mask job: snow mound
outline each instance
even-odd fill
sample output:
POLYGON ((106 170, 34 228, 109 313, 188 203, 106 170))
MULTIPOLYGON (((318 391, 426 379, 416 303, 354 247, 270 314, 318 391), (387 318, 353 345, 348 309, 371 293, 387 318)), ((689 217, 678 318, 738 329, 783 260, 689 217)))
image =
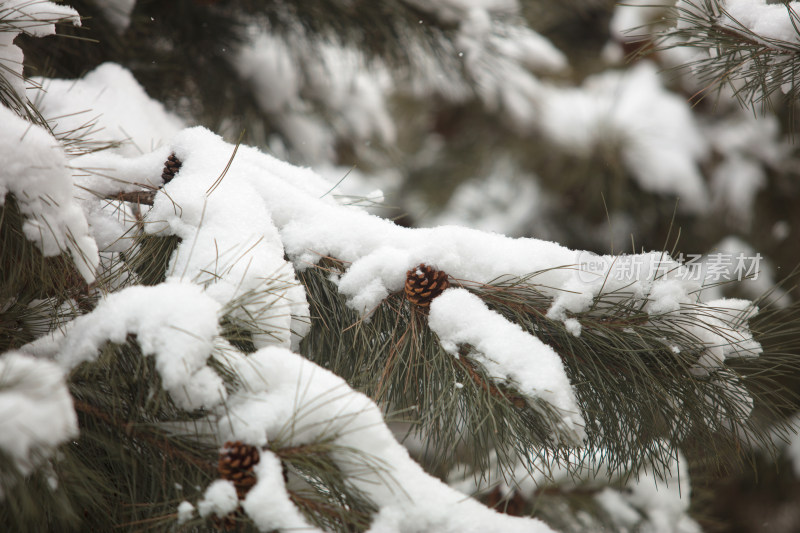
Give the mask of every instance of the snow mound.
POLYGON ((94 144, 111 143, 122 143, 114 151, 126 156, 134 156, 153 151, 185 126, 182 120, 172 113, 166 111, 163 105, 149 97, 130 71, 115 63, 103 63, 78 80, 69 79, 33 78, 38 88, 29 89, 28 94, 56 134, 77 138, 90 138, 94 144))
MULTIPOLYGON (((72 398, 67 387, 63 370, 56 364, 11 351, 4 353, 0 359, 0 450, 14 462, 22 474, 29 474, 37 461, 33 454, 50 450, 78 435, 77 418, 73 408, 72 398)), ((0 502, 5 488, 0 483, 0 502)))
POLYGON ((94 280, 95 269, 99 261, 97 246, 89 231, 87 220, 79 205, 72 196, 72 178, 70 174, 66 155, 54 137, 45 129, 21 118, 8 108, 0 106, 0 158, 0 206, 5 205, 7 194, 12 194, 26 220, 23 226, 23 231, 26 237, 37 244, 45 256, 55 256, 65 251, 69 252, 77 269, 88 282, 94 280))

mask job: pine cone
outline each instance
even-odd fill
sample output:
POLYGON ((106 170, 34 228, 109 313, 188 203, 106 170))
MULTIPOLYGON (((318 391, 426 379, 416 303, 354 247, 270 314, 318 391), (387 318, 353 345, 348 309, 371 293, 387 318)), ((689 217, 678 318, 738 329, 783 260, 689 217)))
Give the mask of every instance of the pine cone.
POLYGON ((182 161, 178 159, 173 152, 168 158, 163 169, 162 174, 162 178, 163 184, 169 183, 180 169, 182 165, 182 161))
POLYGON ((497 487, 487 495, 487 505, 499 512, 513 516, 526 516, 526 511, 527 503, 525 499, 518 490, 514 490, 512 496, 504 495, 499 487, 497 487))
POLYGON ((404 289, 407 299, 418 306, 428 308, 431 301, 449 287, 448 275, 445 272, 437 270, 430 266, 421 264, 407 272, 407 278, 404 289))
POLYGON ((218 471, 221 478, 231 481, 235 486, 239 499, 243 499, 256 482, 256 478, 252 467, 259 462, 260 456, 258 448, 244 444, 240 441, 230 442, 226 442, 220 453, 218 464, 218 471))

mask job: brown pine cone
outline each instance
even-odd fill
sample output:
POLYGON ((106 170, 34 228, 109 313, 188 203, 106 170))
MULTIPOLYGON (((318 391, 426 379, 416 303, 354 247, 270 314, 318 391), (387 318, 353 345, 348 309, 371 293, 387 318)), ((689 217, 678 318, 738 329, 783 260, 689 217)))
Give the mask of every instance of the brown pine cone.
POLYGON ((239 499, 243 499, 256 482, 256 478, 252 468, 260 461, 260 456, 258 448, 244 444, 240 441, 230 442, 225 443, 219 455, 218 470, 221 478, 231 481, 235 486, 239 499))
POLYGON ((404 289, 405 294, 407 299, 418 306, 426 308, 430 306, 431 301, 449 287, 448 275, 445 272, 437 270, 430 266, 421 264, 407 272, 407 278, 404 289))
POLYGON ((518 490, 514 490, 512 496, 504 495, 498 486, 487 495, 487 505, 499 512, 513 516, 526 516, 527 503, 525 499, 518 490))
POLYGON ((163 169, 162 174, 162 178, 163 184, 169 183, 180 169, 183 163, 178 159, 173 152, 168 158, 163 169))
MULTIPOLYGON (((139 205, 153 205, 154 199, 157 192, 157 189, 151 187, 150 190, 144 190, 127 192, 123 192, 107 195, 106 198, 109 199, 133 203, 139 205)), ((172 153, 166 161, 162 171, 162 185, 158 189, 171 181, 182 166, 182 162, 172 153)))

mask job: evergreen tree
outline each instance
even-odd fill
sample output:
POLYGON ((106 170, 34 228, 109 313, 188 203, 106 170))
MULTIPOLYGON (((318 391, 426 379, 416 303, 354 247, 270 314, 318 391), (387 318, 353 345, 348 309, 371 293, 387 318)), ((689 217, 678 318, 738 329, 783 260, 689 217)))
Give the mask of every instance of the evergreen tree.
POLYGON ((732 513, 719 513, 712 494, 752 467, 783 464, 797 402, 797 323, 794 287, 774 284, 777 269, 790 270, 800 258, 788 237, 796 227, 791 110, 794 103, 797 30, 794 2, 774 6, 746 0, 699 0, 620 6, 608 1, 419 1, 76 1, 69 7, 45 1, 0 0, 0 509, 0 522, 7 531, 217 530, 432 531, 693 531, 731 528, 732 513), (658 72, 678 66, 673 78, 658 72))

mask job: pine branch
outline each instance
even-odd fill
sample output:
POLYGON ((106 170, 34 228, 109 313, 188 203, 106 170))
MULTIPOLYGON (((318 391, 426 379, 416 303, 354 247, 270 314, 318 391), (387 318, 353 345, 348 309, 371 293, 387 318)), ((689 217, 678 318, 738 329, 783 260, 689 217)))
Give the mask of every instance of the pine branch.
POLYGON ((107 199, 128 202, 138 205, 145 205, 152 206, 156 192, 157 191, 137 191, 133 192, 123 192, 113 195, 109 195, 105 197, 107 199))
POLYGON ((168 265, 173 254, 182 241, 179 237, 172 235, 154 235, 138 233, 134 237, 134 243, 129 252, 122 253, 122 259, 125 264, 125 268, 136 274, 138 283, 146 285, 155 285, 164 281, 168 273, 168 265))
MULTIPOLYGON (((627 476, 645 466, 662 465, 663 457, 672 457, 679 448, 725 447, 728 452, 707 459, 722 469, 733 456, 743 459, 755 445, 771 447, 770 439, 742 402, 747 394, 754 395, 757 404, 773 409, 794 404, 790 390, 777 385, 776 379, 797 369, 797 361, 774 351, 755 358, 732 359, 726 366, 701 376, 694 370, 708 347, 691 328, 699 324, 736 346, 739 341, 713 321, 713 314, 724 310, 685 305, 680 313, 652 315, 642 311, 644 301, 623 292, 600 295, 590 310, 574 316, 583 327, 579 338, 545 314, 553 300, 535 285, 536 275, 521 279, 502 279, 490 284, 459 283, 481 297, 491 308, 556 349, 562 358, 588 425, 587 459, 602 449, 610 472, 627 476)), ((315 323, 303 347, 306 355, 345 377, 354 386, 417 421, 435 465, 448 465, 447 451, 465 443, 460 435, 471 435, 468 454, 476 470, 487 465, 489 451, 500 453, 500 466, 527 459, 532 450, 558 451, 548 434, 558 427, 557 416, 548 422, 547 410, 530 409, 520 395, 485 378, 469 358, 469 349, 463 346, 458 359, 444 353, 426 326, 426 317, 394 294, 373 312, 368 324, 346 307, 326 277, 344 266, 328 260, 319 268, 308 269, 302 276, 310 296, 315 323), (492 426, 493 439, 482 440, 480 436, 487 420, 504 421, 492 426)), ((775 330, 788 335, 790 319, 782 320, 775 330)))
MULTIPOLYGON (((75 368, 68 381, 80 427, 79 437, 62 446, 49 463, 8 493, 0 508, 0 524, 9 531, 21 530, 39 523, 41 530, 85 531, 89 530, 106 531, 138 524, 146 529, 165 530, 173 527, 172 518, 174 507, 180 500, 192 495, 213 478, 216 447, 195 434, 170 430, 168 423, 192 421, 192 417, 175 408, 170 399, 161 389, 159 376, 150 358, 144 359, 133 337, 124 345, 106 345, 98 361, 75 368), (59 491, 53 491, 50 484, 38 485, 36 479, 57 476, 59 491), (26 500, 38 502, 31 507, 26 500)), ((12 485, 3 482, 4 490, 12 485)))
POLYGON ((280 449, 275 453, 281 457, 287 477, 287 485, 290 498, 310 521, 326 531, 365 531, 369 526, 373 515, 377 510, 375 504, 370 501, 367 495, 362 493, 350 484, 330 457, 330 453, 345 452, 347 451, 324 445, 307 445, 304 449, 296 447, 288 453, 280 449), (320 451, 326 447, 326 451, 320 451))
POLYGON ((792 41, 760 34, 734 18, 726 9, 724 3, 719 0, 691 0, 673 10, 677 26, 659 32, 652 52, 656 52, 680 47, 697 50, 698 59, 677 68, 695 76, 704 87, 693 96, 694 101, 703 99, 706 95, 727 85, 742 106, 753 108, 760 104, 762 110, 769 106, 771 96, 784 92, 793 101, 800 95, 800 84, 797 79, 800 68, 800 48, 798 24, 800 17, 789 3, 785 4, 786 16, 794 29, 795 35, 792 41))
POLYGON ((467 358, 469 354, 469 349, 463 346, 460 352, 460 357, 457 361, 467 372, 470 378, 480 387, 493 396, 507 401, 511 403, 516 407, 521 409, 526 406, 526 401, 522 396, 514 395, 509 395, 505 393, 495 384, 484 380, 475 369, 474 365, 467 358))
POLYGON ((8 195, 0 209, 0 270, 3 274, 0 278, 0 352, 17 348, 70 320, 92 305, 93 296, 91 288, 77 271, 69 255, 65 253, 55 257, 44 257, 39 247, 25 236, 23 228, 26 219, 20 211, 19 205, 14 195, 8 195))
MULTIPOLYGON (((769 437, 740 405, 739 389, 756 396, 758 403, 767 406, 787 406, 795 403, 793 392, 774 381, 798 369, 796 358, 772 350, 755 358, 736 358, 707 376, 698 376, 692 370, 707 346, 687 326, 699 322, 711 330, 719 331, 701 309, 685 308, 686 317, 670 314, 652 316, 641 312, 629 295, 615 294, 598 297, 591 311, 575 315, 583 327, 578 338, 542 314, 542 299, 531 280, 505 280, 497 284, 512 303, 511 307, 497 297, 497 287, 475 289, 480 294, 488 293, 496 310, 557 349, 575 387, 589 426, 589 450, 607 450, 606 460, 612 470, 635 470, 675 453, 680 448, 724 447, 741 460, 755 444, 771 448, 769 437), (664 449, 661 438, 666 436, 672 449, 664 449), (520 303, 526 295, 534 300, 529 306, 520 303), (771 399, 762 396, 768 391, 774 395, 771 399)), ((776 328, 786 333, 796 328, 793 321, 784 318, 776 328)), ((705 456, 720 469, 728 460, 705 456)), ((722 336, 736 342, 723 331, 722 336)))
POLYGON ((309 268, 300 277, 308 291, 312 310, 312 328, 300 348, 306 356, 343 377, 355 388, 366 393, 395 412, 403 413, 412 421, 419 423, 418 431, 424 435, 430 465, 438 471, 447 471, 456 459, 451 450, 456 449, 478 467, 488 465, 490 451, 498 453, 505 464, 510 465, 547 442, 558 441, 560 416, 545 402, 529 402, 526 409, 518 409, 520 397, 512 391, 502 391, 469 362, 462 363, 440 348, 438 340, 426 325, 424 315, 398 295, 391 295, 366 322, 350 309, 328 280, 324 269, 331 269, 330 262, 321 269, 309 268))
POLYGON ((188 453, 184 450, 175 446, 170 440, 163 436, 159 437, 153 432, 153 428, 143 429, 130 421, 123 421, 93 405, 77 399, 74 404, 76 411, 99 420, 125 434, 128 438, 141 440, 160 450, 171 459, 181 461, 199 468, 210 473, 214 471, 214 466, 212 462, 198 458, 196 454, 188 453))

